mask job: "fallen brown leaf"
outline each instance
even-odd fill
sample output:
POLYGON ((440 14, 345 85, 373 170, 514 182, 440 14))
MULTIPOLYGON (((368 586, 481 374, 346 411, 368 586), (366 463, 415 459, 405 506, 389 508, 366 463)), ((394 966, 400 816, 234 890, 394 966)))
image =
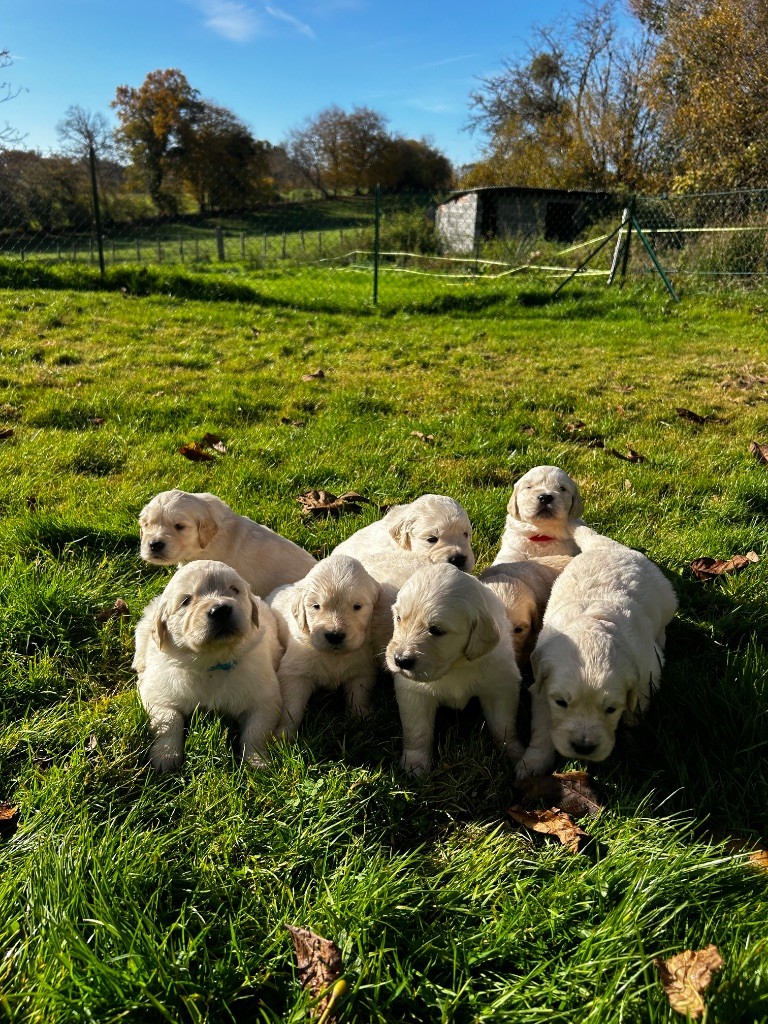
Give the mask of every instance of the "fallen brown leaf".
POLYGON ((106 420, 101 417, 94 417, 90 419, 91 426, 92 425, 95 427, 100 427, 106 424, 106 420))
POLYGON ((313 1016, 322 1015, 325 1022, 333 1019, 327 1012, 346 986, 339 980, 343 969, 340 951, 333 941, 323 938, 307 928, 285 925, 291 936, 295 953, 299 980, 303 988, 307 989, 314 998, 321 997, 311 1010, 313 1016))
POLYGON ((211 449, 221 454, 225 454, 227 450, 221 438, 217 435, 210 433, 206 433, 199 443, 203 446, 211 449))
POLYGON ((0 429, 0 440, 4 440, 13 436, 15 432, 13 428, 9 427, 0 429))
POLYGON ((410 436, 419 438, 421 440, 426 443, 435 443, 435 439, 434 435, 430 434, 426 435, 422 432, 417 430, 412 430, 410 436))
POLYGON ((521 432, 529 436, 536 436, 536 429, 530 425, 526 425, 521 428, 521 432))
POLYGON ((306 516, 337 516, 343 512, 357 513, 361 512, 361 505, 365 503, 371 504, 370 499, 355 492, 347 492, 337 497, 333 494, 324 490, 311 490, 303 494, 298 495, 296 499, 302 506, 302 514, 306 516))
POLYGON ((762 464, 768 464, 768 444, 764 444, 756 441, 751 441, 749 447, 750 453, 762 464))
POLYGON ((569 433, 573 433, 582 429, 586 426, 586 422, 579 420, 575 420, 577 421, 570 422, 566 424, 566 429, 569 433))
POLYGON ((664 961, 659 958, 654 960, 665 992, 673 1009, 679 1013, 698 1020, 706 1008, 701 994, 711 983, 713 971, 722 969, 724 962, 716 946, 711 944, 702 950, 696 951, 685 951, 664 961))
POLYGON ((545 810, 527 810, 521 805, 516 805, 507 809, 507 814, 516 822, 535 832, 546 835, 557 840, 573 853, 581 852, 587 844, 592 841, 591 837, 573 821, 571 815, 555 807, 545 810))
POLYGON ((572 771, 563 773, 555 773, 545 776, 534 776, 518 782, 516 788, 522 792, 525 802, 541 800, 551 808, 557 808, 575 817, 594 816, 598 814, 604 805, 595 780, 585 771, 572 771))
POLYGON ((19 808, 0 801, 0 838, 5 839, 9 838, 17 831, 19 815, 19 808))
POLYGON ((38 498, 34 495, 28 495, 25 500, 27 510, 31 513, 37 512, 38 508, 38 498))
POLYGON ((635 386, 630 384, 626 385, 622 385, 619 389, 622 393, 630 393, 635 390, 635 386))
POLYGON ((290 418, 283 416, 280 422, 286 425, 289 425, 295 427, 301 427, 305 426, 305 420, 291 420, 290 418))
POLYGON ((326 375, 324 371, 320 368, 316 370, 316 371, 302 375, 302 381, 310 381, 324 378, 326 375))
POLYGON ((179 447, 178 452, 191 461, 214 461, 216 457, 199 444, 199 442, 193 441, 185 444, 179 447))
POLYGON ((105 622, 113 618, 128 615, 130 614, 129 608, 126 602, 122 599, 118 598, 112 607, 103 610, 95 614, 94 618, 100 622, 105 622))
POLYGON ((681 407, 677 407, 675 411, 679 417, 700 425, 711 422, 722 422, 719 417, 710 415, 706 416, 703 416, 691 410, 681 407))
POLYGON ((733 573, 741 570, 754 563, 759 562, 759 557, 754 551, 750 551, 745 555, 736 554, 727 560, 721 560, 707 556, 703 556, 692 561, 690 567, 695 576, 701 580, 707 580, 725 574, 733 573))
POLYGON ((622 460, 634 463, 642 463, 647 461, 647 458, 628 446, 626 455, 613 448, 605 449, 607 453, 612 455, 622 460))

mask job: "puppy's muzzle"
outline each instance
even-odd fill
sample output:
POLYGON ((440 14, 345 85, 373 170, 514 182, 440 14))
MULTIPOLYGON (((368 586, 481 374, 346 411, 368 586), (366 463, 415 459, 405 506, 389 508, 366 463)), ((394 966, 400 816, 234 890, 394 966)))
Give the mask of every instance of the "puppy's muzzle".
POLYGON ((467 556, 463 554, 458 553, 448 558, 448 563, 453 565, 459 569, 464 570, 467 560, 467 556))
POLYGON ((207 614, 211 624, 211 633, 215 636, 227 636, 235 631, 233 620, 233 609, 231 605, 225 604, 217 604, 208 609, 207 614))
POLYGON ((394 662, 398 669, 404 670, 406 671, 411 670, 415 667, 416 659, 414 656, 410 656, 398 654, 395 654, 393 658, 394 662))
POLYGON ((343 644, 346 638, 346 633, 337 631, 330 631, 328 632, 324 632, 324 638, 331 647, 338 648, 343 644))
POLYGON ((579 741, 571 740, 570 744, 575 753, 586 757, 593 753, 597 747, 596 743, 585 741, 579 741))
POLYGON ((148 544, 148 548, 151 554, 156 555, 160 555, 164 552, 166 545, 165 541, 157 539, 149 542, 148 544))

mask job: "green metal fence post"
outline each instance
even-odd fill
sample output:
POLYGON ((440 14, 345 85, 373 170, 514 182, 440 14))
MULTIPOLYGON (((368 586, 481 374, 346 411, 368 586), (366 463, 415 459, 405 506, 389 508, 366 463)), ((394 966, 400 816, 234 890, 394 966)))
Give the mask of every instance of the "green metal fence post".
POLYGON ((93 203, 93 208, 99 260, 100 274, 102 281, 105 277, 105 261, 104 256, 102 231, 96 172, 96 161, 94 148, 92 144, 89 147, 89 158, 93 203))
POLYGON ((381 202, 380 204, 380 184, 376 184, 375 189, 375 204, 374 235, 373 268, 373 305, 376 306, 378 302, 378 287, 379 257, 381 202))
POLYGON ((645 248, 655 268, 661 277, 668 292, 675 302, 679 302, 680 300, 656 255, 653 247, 648 240, 641 229, 635 217, 632 216, 631 222, 641 242, 645 248))

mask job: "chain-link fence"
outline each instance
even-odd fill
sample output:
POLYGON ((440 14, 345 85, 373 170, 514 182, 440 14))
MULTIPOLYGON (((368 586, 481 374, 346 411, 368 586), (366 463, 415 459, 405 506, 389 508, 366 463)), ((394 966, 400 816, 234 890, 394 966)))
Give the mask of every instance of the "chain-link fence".
POLYGON ((508 289, 512 279, 534 275, 539 285, 556 292, 574 277, 611 281, 658 270, 672 292, 672 281, 761 282, 768 273, 768 190, 665 197, 622 197, 608 192, 512 187, 479 188, 442 193, 383 191, 323 198, 309 191, 282 195, 253 190, 239 203, 228 193, 228 206, 212 212, 179 208, 175 214, 157 215, 147 194, 130 190, 124 170, 113 163, 13 151, 0 153, 0 284, 18 279, 18 263, 89 268, 106 279, 118 269, 167 266, 195 272, 224 271, 271 279, 314 271, 312 290, 326 297, 349 291, 360 302, 408 295, 413 280, 428 280, 436 291, 468 283, 508 289))

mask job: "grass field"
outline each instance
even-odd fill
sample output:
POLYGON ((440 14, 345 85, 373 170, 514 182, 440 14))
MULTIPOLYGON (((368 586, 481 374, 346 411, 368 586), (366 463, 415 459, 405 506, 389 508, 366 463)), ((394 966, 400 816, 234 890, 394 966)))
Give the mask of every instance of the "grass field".
POLYGON ((663 1022, 681 1019, 668 1006, 652 961, 714 942, 726 962, 705 995, 709 1023, 768 1021, 768 876, 738 851, 765 841, 768 828, 767 469, 749 453, 750 440, 768 442, 768 350, 765 295, 687 296, 676 306, 655 285, 622 292, 571 287, 560 302, 540 306, 509 286, 439 289, 433 282, 384 280, 379 311, 367 304, 370 282, 354 275, 180 277, 160 271, 109 281, 112 291, 77 289, 91 278, 27 268, 0 295, 0 559, 0 800, 19 809, 18 830, 0 834, 0 1020, 42 1023, 306 1021, 310 1003, 300 985, 286 924, 307 926, 339 944, 348 991, 334 1010, 342 1022, 663 1022), (347 720, 335 699, 315 699, 297 741, 278 745, 264 770, 238 766, 220 720, 199 714, 189 732, 186 764, 171 777, 155 777, 146 765, 148 735, 130 667, 134 622, 170 574, 139 562, 136 514, 152 494, 169 487, 209 491, 320 555, 379 513, 305 522, 295 496, 310 488, 361 492, 378 504, 411 499, 426 491, 452 494, 466 506, 474 525, 478 569, 494 558, 513 480, 542 462, 560 465, 580 483, 588 523, 654 558, 677 588, 681 612, 670 628, 663 687, 647 718, 594 773, 606 793, 606 808, 581 824, 597 840, 591 856, 540 843, 508 821, 504 810, 517 801, 511 769, 491 746, 477 709, 439 715, 437 767, 419 783, 399 772, 399 725, 391 684, 382 681, 373 717, 363 725, 347 720), (699 555, 727 557, 752 550, 761 558, 742 572, 706 583, 694 579, 688 564, 699 555), (219 434, 228 449, 211 462, 189 463, 177 448, 208 433, 219 434), (131 615, 98 621, 118 598, 131 615), (625 461, 630 448, 646 461, 625 461))

